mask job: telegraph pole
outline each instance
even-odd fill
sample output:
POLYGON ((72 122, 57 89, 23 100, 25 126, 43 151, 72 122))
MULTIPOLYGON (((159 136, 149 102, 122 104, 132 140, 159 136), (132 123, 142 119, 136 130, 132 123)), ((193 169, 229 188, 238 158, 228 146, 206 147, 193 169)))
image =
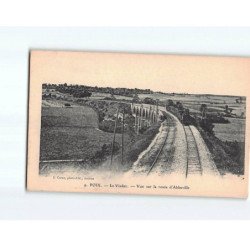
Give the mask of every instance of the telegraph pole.
POLYGON ((137 133, 137 111, 136 109, 135 116, 135 133, 137 133))
POLYGON ((156 99, 156 122, 158 119, 159 112, 158 103, 159 99, 156 99))
POLYGON ((124 147, 124 124, 125 114, 125 110, 123 106, 123 115, 122 130, 122 152, 121 150, 122 154, 122 164, 123 166, 123 161, 124 147))
POLYGON ((112 146, 111 157, 110 165, 112 165, 113 160, 114 146, 116 134, 117 123, 118 119, 119 111, 119 107, 118 105, 117 112, 115 122, 115 124, 113 136, 112 146))
POLYGON ((138 127, 137 134, 139 134, 140 128, 141 118, 140 120, 141 116, 141 108, 139 107, 138 121, 138 127))
POLYGON ((149 113, 149 124, 151 127, 152 119, 152 117, 151 119, 152 115, 152 108, 150 104, 149 113))
POLYGON ((139 128, 141 129, 143 124, 142 125, 143 121, 143 104, 141 104, 140 111, 140 124, 139 128))

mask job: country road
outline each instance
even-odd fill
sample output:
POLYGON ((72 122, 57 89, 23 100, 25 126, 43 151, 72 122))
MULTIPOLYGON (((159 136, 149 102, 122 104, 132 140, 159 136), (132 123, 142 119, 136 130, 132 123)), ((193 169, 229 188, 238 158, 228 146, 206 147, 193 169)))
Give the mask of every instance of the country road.
POLYGON ((193 126, 185 126, 172 114, 163 107, 159 107, 159 112, 166 112, 167 118, 161 125, 159 132, 148 148, 140 154, 138 160, 133 164, 132 171, 136 174, 156 175, 177 174, 188 177, 193 176, 215 175, 219 175, 219 173, 208 149, 197 128, 193 126))

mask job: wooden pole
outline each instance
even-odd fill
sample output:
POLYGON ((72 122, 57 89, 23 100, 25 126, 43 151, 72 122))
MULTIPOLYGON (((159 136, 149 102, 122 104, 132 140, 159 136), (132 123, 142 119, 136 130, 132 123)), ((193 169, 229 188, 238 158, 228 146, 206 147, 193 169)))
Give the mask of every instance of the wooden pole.
POLYGON ((137 133, 137 110, 135 113, 135 133, 137 133))
POLYGON ((124 148, 124 125, 125 113, 124 106, 123 109, 123 115, 122 130, 122 166, 124 162, 123 162, 124 148))
POLYGON ((114 146, 115 141, 116 133, 117 124, 119 111, 119 106, 117 109, 117 113, 115 121, 115 124, 113 136, 112 147, 111 156, 111 160, 110 165, 112 165, 113 160, 114 146))
POLYGON ((137 133, 139 134, 140 128, 140 122, 141 112, 141 108, 139 109, 138 120, 138 129, 137 133))
POLYGON ((141 107, 140 120, 140 128, 141 130, 143 123, 142 125, 143 121, 143 107, 141 107))
POLYGON ((155 108, 157 109, 156 112, 156 122, 158 120, 159 112, 159 106, 158 108, 159 103, 158 102, 159 100, 157 98, 156 103, 157 107, 155 108))

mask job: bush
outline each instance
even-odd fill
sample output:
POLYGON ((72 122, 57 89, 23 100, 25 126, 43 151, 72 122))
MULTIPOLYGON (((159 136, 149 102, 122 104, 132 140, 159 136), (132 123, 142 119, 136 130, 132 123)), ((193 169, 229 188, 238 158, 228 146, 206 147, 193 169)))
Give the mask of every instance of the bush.
POLYGON ((167 102, 166 106, 174 106, 174 104, 173 100, 169 99, 167 102))
MULTIPOLYGON (((93 161, 91 162, 98 163, 102 161, 107 158, 107 157, 111 155, 112 151, 112 143, 106 144, 106 143, 102 146, 101 150, 98 150, 95 154, 91 160, 93 161)), ((120 144, 118 142, 114 142, 113 153, 114 154, 118 152, 120 148, 120 144)))
POLYGON ((143 103, 148 104, 155 105, 156 103, 157 102, 153 99, 149 97, 147 97, 143 99, 143 103))
POLYGON ((208 119, 202 119, 199 123, 200 127, 205 131, 211 134, 215 133, 213 131, 214 126, 212 122, 208 119))
POLYGON ((221 115, 207 114, 207 118, 213 123, 220 123, 224 124, 229 123, 229 120, 224 118, 225 117, 219 116, 221 115))

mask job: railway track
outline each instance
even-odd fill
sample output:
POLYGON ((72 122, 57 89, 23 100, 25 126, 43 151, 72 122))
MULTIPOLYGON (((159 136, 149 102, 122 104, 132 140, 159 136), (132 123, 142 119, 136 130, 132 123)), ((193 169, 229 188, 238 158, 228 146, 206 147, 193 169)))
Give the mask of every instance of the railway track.
POLYGON ((188 175, 202 175, 202 169, 200 157, 198 148, 197 143, 191 128, 189 127, 191 126, 184 126, 184 128, 187 144, 187 153, 186 172, 186 177, 188 177, 188 175))
POLYGON ((173 121, 171 124, 168 124, 166 136, 163 142, 150 167, 147 173, 147 175, 148 175, 154 171, 158 166, 164 166, 164 167, 168 165, 173 154, 171 150, 172 150, 172 146, 175 138, 175 129, 173 121))
POLYGON ((209 152, 198 130, 191 125, 189 126, 183 126, 178 119, 171 114, 167 113, 167 118, 163 132, 159 139, 140 162, 139 172, 143 172, 148 175, 157 173, 159 175, 177 173, 186 177, 208 175, 214 175, 218 172, 213 161, 209 156, 209 152))

